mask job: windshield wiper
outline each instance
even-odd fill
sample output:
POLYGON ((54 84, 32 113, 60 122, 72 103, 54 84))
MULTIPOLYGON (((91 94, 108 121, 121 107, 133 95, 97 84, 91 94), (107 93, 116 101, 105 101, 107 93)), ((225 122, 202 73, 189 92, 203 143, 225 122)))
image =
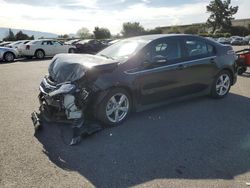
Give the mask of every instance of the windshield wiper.
POLYGON ((105 58, 115 60, 115 59, 109 56, 102 54, 100 54, 100 56, 105 57, 105 58))

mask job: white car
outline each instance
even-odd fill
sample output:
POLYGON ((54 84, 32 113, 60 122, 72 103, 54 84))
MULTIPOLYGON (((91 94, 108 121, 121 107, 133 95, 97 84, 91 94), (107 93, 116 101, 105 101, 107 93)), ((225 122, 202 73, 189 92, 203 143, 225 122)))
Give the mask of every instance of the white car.
POLYGON ((13 48, 18 48, 18 46, 25 44, 31 41, 29 40, 18 40, 20 41, 16 41, 11 43, 7 45, 6 46, 6 47, 13 48))
POLYGON ((62 53, 74 53, 75 51, 75 47, 70 45, 64 45, 64 44, 54 40, 44 39, 40 40, 34 40, 24 45, 19 46, 18 49, 20 55, 29 58, 35 57, 38 59, 42 59, 45 57, 52 57, 57 54, 62 53))
POLYGON ((13 62, 19 55, 17 50, 13 48, 4 47, 0 47, 0 64, 2 60, 6 62, 13 62))

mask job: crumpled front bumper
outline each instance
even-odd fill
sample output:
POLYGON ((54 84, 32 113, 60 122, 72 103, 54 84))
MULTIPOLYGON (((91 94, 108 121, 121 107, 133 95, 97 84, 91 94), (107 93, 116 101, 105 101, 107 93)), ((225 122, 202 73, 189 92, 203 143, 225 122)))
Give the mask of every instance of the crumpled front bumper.
POLYGON ((85 120, 84 111, 86 108, 88 103, 90 90, 89 92, 84 88, 79 88, 72 83, 68 83, 56 84, 51 81, 48 77, 45 77, 40 85, 40 93, 38 97, 40 104, 39 113, 33 112, 31 115, 32 120, 35 128, 35 132, 41 128, 44 122, 50 122, 67 123, 71 124, 73 132, 73 136, 71 141, 69 145, 74 145, 80 142, 82 137, 90 135, 99 131, 103 128, 99 125, 94 123, 88 122, 85 120))
POLYGON ((83 109, 76 104, 76 97, 78 92, 79 94, 80 90, 81 89, 79 89, 72 84, 68 83, 58 84, 59 85, 54 84, 50 81, 48 77, 45 77, 42 82, 40 86, 40 93, 38 97, 41 106, 40 107, 40 111, 46 114, 47 117, 54 120, 61 120, 76 121, 76 119, 82 119, 83 117, 83 109), (75 87, 63 87, 65 86, 73 86, 75 87))

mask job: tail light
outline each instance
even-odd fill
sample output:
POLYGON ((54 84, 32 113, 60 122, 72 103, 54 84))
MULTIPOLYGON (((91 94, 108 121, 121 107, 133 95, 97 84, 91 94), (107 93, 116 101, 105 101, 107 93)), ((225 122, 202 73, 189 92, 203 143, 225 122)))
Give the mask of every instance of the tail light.
POLYGON ((30 45, 26 45, 26 50, 30 50, 30 45))

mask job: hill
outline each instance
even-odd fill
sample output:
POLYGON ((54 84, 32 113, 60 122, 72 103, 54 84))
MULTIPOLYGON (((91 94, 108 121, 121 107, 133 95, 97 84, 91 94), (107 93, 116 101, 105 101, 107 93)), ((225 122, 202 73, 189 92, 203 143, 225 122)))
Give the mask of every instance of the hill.
MULTIPOLYGON (((30 36, 34 35, 35 39, 42 37, 47 38, 57 38, 58 36, 57 34, 46 32, 35 31, 31 30, 17 29, 12 29, 11 27, 11 29, 14 33, 15 34, 21 30, 24 33, 30 36)), ((6 28, 0 27, 0 40, 1 40, 5 37, 6 37, 7 34, 9 30, 9 28, 6 28)))

